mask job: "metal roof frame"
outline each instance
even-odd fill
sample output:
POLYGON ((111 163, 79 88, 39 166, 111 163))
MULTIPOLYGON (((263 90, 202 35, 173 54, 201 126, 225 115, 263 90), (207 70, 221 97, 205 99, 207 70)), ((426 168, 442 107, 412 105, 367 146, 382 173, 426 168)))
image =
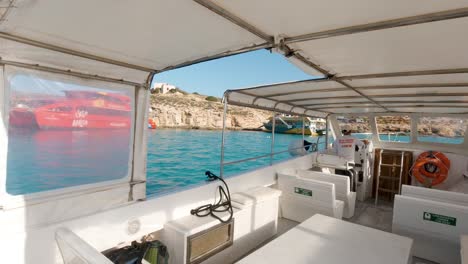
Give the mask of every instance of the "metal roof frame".
MULTIPOLYGON (((297 36, 287 37, 280 39, 279 43, 273 43, 275 36, 270 36, 258 28, 218 5, 208 0, 193 0, 217 14, 258 36, 282 51, 286 57, 294 56, 305 64, 321 73, 326 77, 322 80, 332 80, 346 88, 338 88, 320 89, 305 91, 283 92, 260 95, 249 94, 256 97, 252 102, 253 106, 259 98, 291 104, 312 99, 347 99, 362 98, 368 100, 365 102, 372 102, 377 108, 381 108, 392 113, 388 106, 375 99, 380 98, 396 97, 399 95, 366 95, 364 91, 373 89, 408 88, 441 87, 464 87, 465 84, 410 84, 399 86, 361 87, 355 87, 346 81, 357 79, 405 76, 433 75, 437 74, 460 73, 467 73, 468 69, 464 68, 460 69, 441 69, 418 71, 397 72, 376 74, 371 74, 348 76, 336 76, 310 60, 299 52, 289 47, 288 44, 360 33, 426 23, 468 17, 468 7, 430 13, 419 15, 364 24, 305 34, 297 36), (305 98, 299 99, 278 101, 271 97, 295 94, 313 94, 323 92, 336 92, 350 90, 360 95, 358 96, 342 96, 322 98, 305 98)), ((402 97, 439 96, 468 96, 468 94, 462 93, 452 93, 448 94, 443 93, 437 94, 400 95, 402 97)), ((314 80, 307 80, 307 82, 314 82, 314 80)), ((306 107, 303 104, 297 106, 306 107)), ((313 110, 320 110, 318 107, 313 110)))

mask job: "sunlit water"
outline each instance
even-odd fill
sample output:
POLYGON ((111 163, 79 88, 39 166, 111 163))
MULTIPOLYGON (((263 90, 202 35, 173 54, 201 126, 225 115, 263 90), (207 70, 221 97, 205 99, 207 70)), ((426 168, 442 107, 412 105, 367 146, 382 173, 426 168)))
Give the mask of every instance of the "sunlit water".
MULTIPOLYGON (((128 132, 115 130, 49 131, 16 129, 9 132, 7 167, 7 192, 14 195, 32 193, 85 184, 121 179, 128 175, 130 149, 128 132)), ((158 129, 148 131, 147 190, 147 195, 160 195, 188 188, 205 182, 205 171, 209 170, 219 175, 221 131, 158 129)), ((225 145, 225 162, 229 162, 269 154, 271 150, 271 134, 262 132, 227 131, 225 145)), ((260 159, 224 166, 225 175, 230 176, 270 164, 270 156, 260 159)), ((287 150, 291 141, 303 139, 301 135, 275 134, 274 152, 287 150)), ((456 138, 424 137, 425 140, 447 143, 460 143, 464 139, 456 138)), ((273 156, 275 162, 291 158, 288 152, 273 156)), ((305 136, 307 141, 316 142, 318 138, 305 136)), ((409 137, 401 136, 397 141, 408 141, 409 137)), ((386 135, 381 135, 381 139, 387 140, 386 135)), ((360 138, 367 138, 364 134, 360 138)), ((389 138, 394 141, 395 137, 389 138)))
POLYGON ((112 130, 81 130, 77 131, 65 130, 46 130, 10 129, 9 134, 7 166, 7 192, 14 195, 31 193, 91 183, 120 179, 128 174, 128 165, 130 152, 128 131, 112 130))
MULTIPOLYGON (((220 172, 220 157, 221 131, 183 130, 159 129, 149 132, 148 144, 147 189, 147 194, 161 194, 205 182, 205 171, 209 170, 216 174, 220 172)), ((271 134, 262 132, 227 131, 225 142, 225 162, 229 162, 269 154, 271 150, 271 134)), ((231 165, 225 165, 224 170, 225 176, 230 176, 270 164, 270 157, 263 158, 231 165)), ((275 134, 274 152, 286 151, 291 141, 302 139, 302 135, 275 134)), ((274 156, 274 162, 291 158, 290 153, 284 153, 274 156)), ((318 138, 305 136, 307 141, 316 142, 318 138)))

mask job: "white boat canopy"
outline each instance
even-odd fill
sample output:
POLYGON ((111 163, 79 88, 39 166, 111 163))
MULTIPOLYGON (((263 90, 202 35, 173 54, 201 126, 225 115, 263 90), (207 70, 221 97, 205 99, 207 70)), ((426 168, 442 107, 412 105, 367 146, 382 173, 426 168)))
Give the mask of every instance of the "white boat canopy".
POLYGON ((228 97, 230 103, 307 115, 322 116, 332 113, 367 112, 422 112, 465 113, 468 107, 468 53, 466 49, 468 45, 468 0, 462 0, 391 1, 383 0, 293 0, 289 1, 249 0, 145 0, 141 1, 83 0, 78 1, 64 0, 6 0, 0 10, 0 63, 26 67, 34 67, 73 74, 105 77, 111 80, 144 83, 155 73, 225 56, 263 48, 270 48, 285 55, 288 59, 313 76, 320 76, 323 80, 313 80, 231 91, 228 97))
POLYGON ((93 75, 97 75, 139 83, 144 83, 150 74, 189 64, 237 53, 247 50, 268 47, 263 39, 241 28, 192 0, 145 0, 141 1, 87 0, 74 1, 70 0, 9 0, 0 2, 4 5, 0 10, 0 55, 2 64, 22 63, 50 67, 93 75))
POLYGON ((245 29, 254 28, 273 38, 275 43, 275 50, 282 53, 302 68, 307 67, 320 73, 320 79, 286 83, 229 91, 226 96, 230 104, 235 104, 294 114, 324 117, 329 114, 401 112, 408 113, 468 113, 468 37, 465 33, 468 26, 468 1, 430 1, 423 4, 417 1, 374 1, 370 0, 348 1, 260 1, 241 1, 210 1, 225 10, 225 14, 234 14, 250 26, 245 29))

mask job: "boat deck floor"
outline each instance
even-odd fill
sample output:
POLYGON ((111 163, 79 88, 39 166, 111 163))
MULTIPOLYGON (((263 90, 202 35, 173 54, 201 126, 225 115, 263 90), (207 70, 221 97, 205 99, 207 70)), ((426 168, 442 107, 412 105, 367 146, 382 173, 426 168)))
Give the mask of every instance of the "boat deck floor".
MULTIPOLYGON (((393 207, 392 203, 384 201, 379 201, 376 207, 373 199, 370 199, 363 202, 356 201, 356 205, 355 212, 354 216, 350 219, 342 219, 350 222, 357 224, 377 229, 388 232, 392 232, 392 227, 393 207)), ((282 218, 278 218, 278 231, 276 235, 267 241, 258 246, 254 251, 288 231, 300 223, 288 219, 282 218)), ((437 264, 437 263, 415 257, 414 256, 412 264, 437 264)))

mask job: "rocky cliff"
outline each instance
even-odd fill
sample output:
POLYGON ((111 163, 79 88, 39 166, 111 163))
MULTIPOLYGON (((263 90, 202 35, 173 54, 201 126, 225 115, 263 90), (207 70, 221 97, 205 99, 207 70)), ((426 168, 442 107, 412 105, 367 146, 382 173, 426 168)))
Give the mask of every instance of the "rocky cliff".
MULTIPOLYGON (((441 117, 432 117, 434 118, 421 117, 418 121, 417 127, 419 135, 428 136, 455 137, 464 137, 467 123, 464 119, 441 117)), ((399 116, 386 116, 376 118, 378 128, 380 133, 396 132, 408 133, 411 128, 411 118, 399 116)), ((361 120, 350 118, 352 119, 347 119, 342 122, 347 123, 354 132, 359 133, 367 133, 371 131, 368 118, 358 118, 361 120)))
MULTIPOLYGON (((221 129, 223 120, 223 105, 218 98, 195 94, 191 94, 181 91, 165 94, 151 94, 151 107, 149 117, 154 119, 158 127, 175 128, 206 129, 221 129)), ((226 121, 226 125, 228 129, 251 130, 261 129, 262 124, 271 116, 271 112, 242 107, 229 106, 226 121)))

